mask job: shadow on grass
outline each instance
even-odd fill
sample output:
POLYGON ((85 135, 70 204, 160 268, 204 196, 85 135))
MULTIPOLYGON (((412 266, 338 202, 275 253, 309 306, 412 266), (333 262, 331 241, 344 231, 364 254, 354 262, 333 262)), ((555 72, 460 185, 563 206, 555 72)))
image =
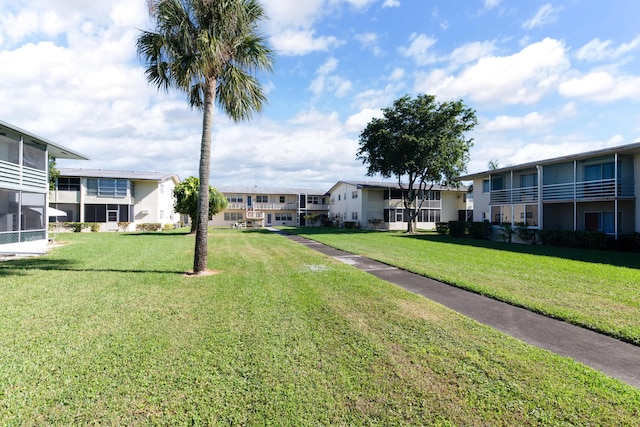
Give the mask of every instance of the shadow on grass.
POLYGON ((369 234, 388 233, 395 238, 402 238, 415 239, 429 242, 459 245, 540 256, 544 256, 591 263, 605 264, 614 266, 640 269, 640 256, 634 253, 602 250, 593 250, 536 245, 519 244, 476 239, 468 237, 456 237, 438 235, 432 232, 419 232, 415 234, 409 234, 401 232, 369 230, 351 230, 322 227, 293 227, 280 229, 283 232, 293 234, 303 234, 311 237, 315 235, 342 234, 369 234))
POLYGON ((44 257, 33 257, 29 258, 24 258, 0 262, 0 277, 5 276, 25 276, 29 270, 56 271, 94 272, 131 273, 139 273, 146 274, 150 273, 163 274, 177 274, 184 275, 186 271, 150 269, 152 270, 138 269, 96 268, 83 268, 74 261, 66 259, 52 259, 44 257))

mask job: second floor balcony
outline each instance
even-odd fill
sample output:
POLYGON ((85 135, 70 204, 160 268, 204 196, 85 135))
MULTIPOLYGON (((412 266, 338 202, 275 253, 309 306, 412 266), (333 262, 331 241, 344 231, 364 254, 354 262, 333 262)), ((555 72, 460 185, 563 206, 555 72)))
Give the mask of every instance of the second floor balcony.
MULTIPOLYGON (((542 201, 581 200, 600 200, 617 198, 632 198, 635 194, 634 183, 632 179, 605 179, 601 180, 595 180, 544 185, 542 188, 542 201)), ((539 186, 497 190, 490 191, 490 205, 506 204, 537 203, 539 199, 539 186)))

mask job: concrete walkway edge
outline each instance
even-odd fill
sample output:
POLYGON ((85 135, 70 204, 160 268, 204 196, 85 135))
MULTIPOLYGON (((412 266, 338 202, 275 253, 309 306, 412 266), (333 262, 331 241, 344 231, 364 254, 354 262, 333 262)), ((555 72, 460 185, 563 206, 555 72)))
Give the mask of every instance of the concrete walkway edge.
POLYGON ((602 334, 542 315, 459 288, 449 285, 379 262, 357 255, 342 251, 303 237, 287 234, 276 229, 269 229, 294 241, 419 295, 426 297, 479 322, 497 329, 513 337, 563 356, 566 356, 640 389, 640 347, 607 336, 602 334))

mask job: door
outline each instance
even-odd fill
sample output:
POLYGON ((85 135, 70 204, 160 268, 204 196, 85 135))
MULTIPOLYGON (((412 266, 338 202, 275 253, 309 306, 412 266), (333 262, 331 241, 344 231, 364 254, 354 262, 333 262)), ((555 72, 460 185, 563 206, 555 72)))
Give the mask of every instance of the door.
POLYGON ((106 226, 107 230, 118 230, 119 214, 119 209, 118 205, 107 205, 107 216, 106 221, 107 219, 106 226))
POLYGON ((265 225, 270 226, 272 225, 272 215, 271 213, 267 213, 267 224, 265 225))

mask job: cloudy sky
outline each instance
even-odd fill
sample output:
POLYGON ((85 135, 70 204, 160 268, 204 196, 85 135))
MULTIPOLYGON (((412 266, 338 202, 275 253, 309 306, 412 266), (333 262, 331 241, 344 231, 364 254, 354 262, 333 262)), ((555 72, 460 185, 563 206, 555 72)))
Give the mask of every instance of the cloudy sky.
MULTIPOLYGON (((380 180, 366 176, 366 168, 355 159, 359 134, 373 117, 402 95, 435 94, 441 101, 461 99, 475 110, 480 123, 471 135, 475 140, 468 169, 470 173, 486 170, 490 159, 502 166, 640 141, 640 0, 567 0, 561 1, 501 0, 263 0, 270 19, 263 28, 277 54, 274 73, 261 78, 270 102, 264 112, 247 123, 232 123, 220 112, 215 117, 211 184, 329 189, 337 180, 380 180)), ((143 68, 134 45, 141 29, 153 29, 144 0, 0 0, 0 119, 87 155, 91 161, 58 161, 60 167, 74 167, 175 172, 182 178, 197 174, 202 113, 189 109, 184 94, 159 92, 145 81, 143 68)))

